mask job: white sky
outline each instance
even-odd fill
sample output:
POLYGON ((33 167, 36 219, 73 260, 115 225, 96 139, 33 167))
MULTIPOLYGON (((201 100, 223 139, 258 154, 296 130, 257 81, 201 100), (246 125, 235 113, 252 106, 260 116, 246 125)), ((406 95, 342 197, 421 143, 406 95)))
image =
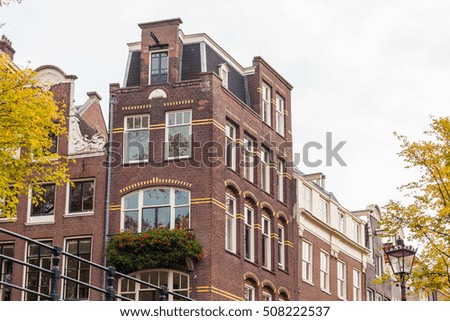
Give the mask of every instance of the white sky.
MULTIPOLYGON (((402 160, 398 158, 399 143, 393 135, 393 130, 416 139, 429 126, 429 115, 441 116, 448 115, 450 95, 450 0, 415 0, 332 0, 226 1, 174 0, 152 1, 81 0, 75 1, 47 0, 23 0, 23 4, 0 8, 0 21, 7 23, 0 30, 9 37, 16 51, 15 62, 22 66, 29 64, 32 69, 44 64, 53 64, 78 77, 76 85, 76 104, 82 104, 87 97, 85 92, 97 90, 103 98, 103 105, 106 119, 109 83, 117 82, 122 85, 128 51, 126 43, 141 40, 138 23, 180 17, 184 22, 181 27, 185 34, 205 32, 245 67, 250 66, 253 56, 262 56, 294 86, 292 99, 294 138, 294 152, 301 152, 304 143, 315 141, 325 145, 325 132, 332 132, 334 145, 341 141, 348 141, 339 153, 349 166, 343 167, 336 163, 328 167, 309 168, 300 163, 300 169, 307 173, 321 171, 327 175, 327 189, 333 192, 344 206, 350 210, 362 209, 373 202, 383 206, 390 198, 401 199, 396 187, 414 179, 414 173, 404 169, 402 160)), ((311 155, 311 159, 326 157, 323 150, 311 155)))

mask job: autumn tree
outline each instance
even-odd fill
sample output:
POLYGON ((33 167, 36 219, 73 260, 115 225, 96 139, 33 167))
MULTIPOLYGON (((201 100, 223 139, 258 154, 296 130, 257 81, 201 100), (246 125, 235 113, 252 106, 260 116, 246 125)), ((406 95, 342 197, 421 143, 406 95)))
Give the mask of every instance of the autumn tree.
POLYGON ((41 86, 34 71, 30 69, 20 69, 12 63, 8 56, 0 52, 0 217, 14 218, 19 195, 27 195, 31 187, 33 191, 33 203, 40 201, 43 188, 37 183, 44 182, 54 182, 59 185, 68 180, 67 167, 67 161, 65 157, 58 155, 52 147, 55 137, 65 134, 65 119, 62 111, 57 105, 53 98, 53 94, 47 87, 41 86))
POLYGON ((409 239, 420 243, 417 263, 414 269, 411 281, 413 288, 427 292, 439 290, 449 297, 450 291, 450 117, 431 118, 430 130, 424 133, 428 138, 414 142, 409 141, 407 137, 395 133, 401 143, 402 150, 399 154, 407 164, 405 168, 418 169, 420 174, 417 180, 398 188, 405 193, 407 204, 397 201, 390 201, 386 208, 385 216, 382 223, 387 231, 393 236, 401 227, 409 232, 409 239))

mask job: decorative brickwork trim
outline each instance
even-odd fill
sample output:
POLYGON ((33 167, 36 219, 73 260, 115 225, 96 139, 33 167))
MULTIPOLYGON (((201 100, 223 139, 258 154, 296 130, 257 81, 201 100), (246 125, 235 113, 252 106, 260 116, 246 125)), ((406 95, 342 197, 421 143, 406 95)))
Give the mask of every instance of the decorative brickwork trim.
POLYGON ((186 188, 191 188, 192 184, 187 182, 173 179, 161 179, 157 177, 154 177, 154 178, 150 180, 144 181, 130 185, 124 188, 119 190, 120 193, 122 193, 141 187, 155 185, 163 185, 165 184, 178 186, 186 188))
POLYGON ((244 298, 240 297, 237 296, 231 293, 217 288, 212 286, 199 286, 195 289, 200 293, 214 293, 231 300, 234 301, 244 301, 244 298))
POLYGON ((135 110, 144 109, 148 109, 152 107, 151 104, 147 104, 143 105, 129 106, 121 107, 122 111, 135 110))
POLYGON ((183 105, 187 104, 191 104, 195 101, 193 100, 182 100, 180 101, 170 102, 166 102, 164 103, 164 107, 169 107, 183 105))

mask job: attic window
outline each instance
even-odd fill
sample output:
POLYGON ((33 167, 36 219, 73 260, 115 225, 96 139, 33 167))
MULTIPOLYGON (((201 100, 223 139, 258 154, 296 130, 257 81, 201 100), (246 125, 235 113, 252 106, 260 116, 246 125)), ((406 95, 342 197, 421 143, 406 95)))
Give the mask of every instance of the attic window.
POLYGON ((228 89, 228 77, 229 69, 226 63, 225 63, 218 65, 219 71, 219 76, 221 77, 222 81, 222 86, 228 89))

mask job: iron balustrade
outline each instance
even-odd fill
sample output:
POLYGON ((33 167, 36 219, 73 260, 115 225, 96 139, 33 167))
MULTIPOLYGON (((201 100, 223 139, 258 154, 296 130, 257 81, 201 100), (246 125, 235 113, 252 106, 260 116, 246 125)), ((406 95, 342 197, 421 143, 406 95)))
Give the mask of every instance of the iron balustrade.
POLYGON ((25 292, 33 294, 52 301, 56 301, 60 300, 58 289, 60 289, 60 279, 66 280, 104 294, 105 301, 123 300, 130 301, 133 299, 117 294, 114 288, 114 283, 117 277, 123 278, 148 287, 160 292, 159 300, 167 300, 168 294, 180 300, 189 301, 193 301, 193 299, 172 291, 165 286, 158 286, 130 276, 116 271, 114 267, 107 267, 64 251, 58 246, 52 246, 32 239, 17 233, 1 228, 0 232, 11 236, 37 245, 44 248, 51 250, 52 254, 52 265, 51 270, 20 260, 16 258, 0 254, 0 262, 6 260, 46 273, 50 275, 50 294, 41 293, 30 289, 0 280, 0 286, 12 288, 25 292), (105 272, 106 278, 105 289, 72 278, 61 274, 59 267, 61 256, 72 258, 87 264, 91 267, 97 268, 105 272))

